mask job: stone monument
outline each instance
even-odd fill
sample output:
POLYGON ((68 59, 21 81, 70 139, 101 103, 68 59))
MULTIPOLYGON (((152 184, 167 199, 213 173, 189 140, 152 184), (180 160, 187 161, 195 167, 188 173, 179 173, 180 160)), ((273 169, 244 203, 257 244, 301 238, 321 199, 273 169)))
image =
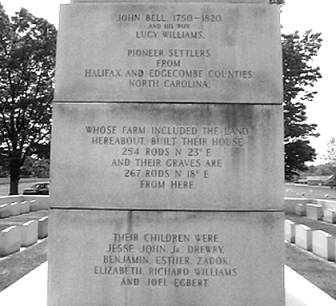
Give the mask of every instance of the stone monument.
POLYGON ((268 0, 159 1, 73 0, 71 4, 61 6, 58 42, 52 142, 51 201, 49 232, 49 247, 48 306, 115 305, 171 305, 284 306, 283 263, 283 161, 282 82, 279 7, 268 0))

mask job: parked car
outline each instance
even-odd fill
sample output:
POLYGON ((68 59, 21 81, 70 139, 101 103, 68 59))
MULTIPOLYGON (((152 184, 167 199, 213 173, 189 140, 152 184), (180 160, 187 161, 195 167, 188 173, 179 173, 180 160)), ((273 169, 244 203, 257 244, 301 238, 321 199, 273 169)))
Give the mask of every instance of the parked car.
POLYGON ((49 182, 40 182, 33 184, 31 187, 27 188, 24 189, 23 192, 24 195, 48 195, 49 193, 49 182))

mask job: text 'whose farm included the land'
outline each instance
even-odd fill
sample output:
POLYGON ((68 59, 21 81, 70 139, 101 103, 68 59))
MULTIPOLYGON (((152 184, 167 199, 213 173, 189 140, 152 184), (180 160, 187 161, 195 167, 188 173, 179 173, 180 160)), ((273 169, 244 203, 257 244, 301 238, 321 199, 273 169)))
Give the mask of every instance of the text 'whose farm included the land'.
POLYGON ((169 126, 163 125, 153 126, 93 125, 86 125, 85 130, 88 143, 104 151, 111 156, 110 163, 110 171, 117 173, 121 180, 137 180, 137 188, 162 190, 169 189, 192 190, 197 188, 197 182, 206 180, 217 171, 224 171, 225 157, 227 150, 234 150, 238 153, 245 148, 248 141, 249 131, 248 127, 192 126, 169 126))

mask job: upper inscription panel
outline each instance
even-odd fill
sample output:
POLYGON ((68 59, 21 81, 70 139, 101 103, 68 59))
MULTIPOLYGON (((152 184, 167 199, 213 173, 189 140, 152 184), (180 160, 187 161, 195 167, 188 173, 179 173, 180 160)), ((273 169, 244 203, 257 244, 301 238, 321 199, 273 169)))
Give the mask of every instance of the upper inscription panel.
POLYGON ((217 3, 161 4, 111 4, 62 5, 58 40, 55 100, 60 101, 152 102, 259 103, 282 103, 281 77, 281 53, 279 36, 278 7, 274 5, 217 3))

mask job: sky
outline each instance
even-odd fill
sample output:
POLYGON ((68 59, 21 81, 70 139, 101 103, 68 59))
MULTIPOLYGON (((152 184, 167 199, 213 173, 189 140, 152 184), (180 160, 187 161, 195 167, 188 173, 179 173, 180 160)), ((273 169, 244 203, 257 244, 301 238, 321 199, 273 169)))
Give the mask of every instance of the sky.
MULTIPOLYGON (((322 77, 314 87, 318 92, 313 102, 307 103, 307 109, 308 123, 316 123, 321 136, 315 139, 310 139, 312 145, 316 150, 318 154, 316 164, 326 162, 323 158, 327 148, 327 144, 331 137, 336 137, 336 102, 334 96, 334 73, 336 49, 336 38, 334 29, 336 28, 336 17, 335 19, 336 4, 336 0, 285 0, 286 4, 282 7, 281 21, 283 33, 292 33, 296 30, 303 34, 306 30, 312 29, 315 32, 321 32, 323 40, 322 46, 313 64, 321 68, 322 77)), ((69 3, 71 0, 0 0, 6 11, 11 16, 23 6, 36 16, 44 18, 57 26, 58 22, 59 5, 63 3, 69 3)))

